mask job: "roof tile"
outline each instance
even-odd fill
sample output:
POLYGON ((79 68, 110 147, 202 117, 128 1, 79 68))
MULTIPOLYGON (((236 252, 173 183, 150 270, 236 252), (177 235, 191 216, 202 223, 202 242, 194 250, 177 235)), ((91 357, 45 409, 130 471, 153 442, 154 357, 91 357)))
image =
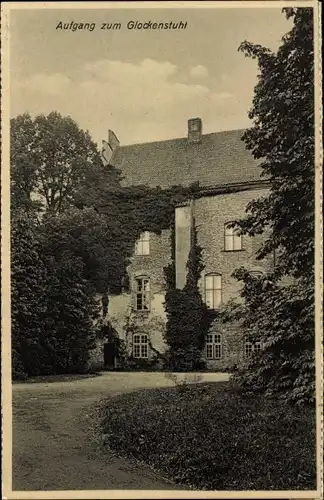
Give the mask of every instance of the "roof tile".
POLYGON ((161 186, 163 188, 179 185, 187 186, 197 182, 203 187, 209 187, 227 184, 234 184, 260 180, 261 169, 258 161, 255 160, 249 151, 245 149, 245 143, 241 140, 244 130, 233 130, 229 131, 207 134, 203 135, 200 144, 189 144, 187 138, 183 138, 124 146, 117 148, 114 153, 110 163, 122 172, 124 185, 147 185, 151 187, 161 186))

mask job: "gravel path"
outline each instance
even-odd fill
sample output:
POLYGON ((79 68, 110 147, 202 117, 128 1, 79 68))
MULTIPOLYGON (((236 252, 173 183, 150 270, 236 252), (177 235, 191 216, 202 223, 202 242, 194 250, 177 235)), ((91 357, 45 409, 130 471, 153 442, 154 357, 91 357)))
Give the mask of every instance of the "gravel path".
MULTIPOLYGON (((177 490, 182 489, 144 467, 117 457, 111 453, 103 452, 98 441, 96 408, 101 400, 126 392, 142 388, 171 386, 172 381, 160 373, 118 373, 108 372, 95 377, 77 379, 69 378, 54 382, 19 383, 13 385, 13 490, 94 490, 121 489, 134 490, 138 489, 177 490)), ((229 377, 225 374, 203 374, 202 381, 223 381, 229 377)))

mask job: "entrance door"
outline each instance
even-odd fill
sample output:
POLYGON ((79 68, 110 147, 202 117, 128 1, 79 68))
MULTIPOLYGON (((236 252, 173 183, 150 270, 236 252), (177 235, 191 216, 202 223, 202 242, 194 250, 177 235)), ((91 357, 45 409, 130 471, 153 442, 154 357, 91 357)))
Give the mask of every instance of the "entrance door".
POLYGON ((114 370, 116 366, 116 347, 115 343, 111 342, 104 344, 104 368, 107 370, 114 370))

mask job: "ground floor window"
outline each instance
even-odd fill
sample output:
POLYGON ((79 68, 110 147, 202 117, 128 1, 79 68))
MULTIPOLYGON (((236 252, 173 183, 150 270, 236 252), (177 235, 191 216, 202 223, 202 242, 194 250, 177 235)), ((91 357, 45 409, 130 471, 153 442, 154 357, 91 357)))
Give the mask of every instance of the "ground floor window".
POLYGON ((148 339, 147 335, 137 335, 137 334, 133 336, 133 354, 134 358, 148 358, 148 339))
POLYGON ((259 340, 253 340, 249 337, 246 337, 244 343, 244 353, 246 357, 250 356, 253 352, 259 352, 261 349, 261 341, 259 340))
POLYGON ((222 335, 218 333, 216 334, 208 334, 206 340, 206 359, 211 359, 218 360, 222 358, 222 335))

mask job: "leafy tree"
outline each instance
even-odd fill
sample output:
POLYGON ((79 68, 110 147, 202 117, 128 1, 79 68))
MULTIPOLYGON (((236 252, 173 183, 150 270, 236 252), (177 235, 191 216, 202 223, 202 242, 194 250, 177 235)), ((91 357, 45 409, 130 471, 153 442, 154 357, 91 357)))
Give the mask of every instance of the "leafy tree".
POLYGON ((95 143, 91 139, 89 134, 80 129, 76 123, 69 117, 62 117, 58 112, 51 112, 48 116, 40 115, 32 119, 28 113, 19 116, 11 120, 11 161, 12 201, 13 205, 29 209, 38 201, 38 208, 42 207, 52 212, 61 212, 70 205, 80 185, 84 180, 88 170, 97 165, 101 164, 100 156, 95 143))
POLYGON ((37 226, 34 220, 26 216, 24 211, 12 212, 11 227, 11 316, 13 376, 22 377, 30 371, 33 364, 37 364, 40 351, 39 340, 44 329, 44 324, 43 320, 46 307, 44 300, 47 276, 45 263, 42 258, 41 246, 37 232, 37 226))
POLYGON ((243 233, 252 236, 262 233, 267 236, 258 253, 258 258, 262 259, 274 251, 276 256, 274 270, 255 284, 250 275, 243 268, 237 271, 235 276, 245 284, 243 294, 246 304, 236 310, 234 316, 243 320, 243 326, 255 334, 264 343, 260 356, 252 356, 251 361, 236 377, 241 386, 258 387, 268 392, 283 391, 286 397, 300 401, 311 401, 314 396, 314 169, 314 78, 313 51, 313 9, 309 8, 284 9, 287 19, 292 18, 294 27, 283 38, 282 44, 276 54, 266 48, 247 42, 241 44, 240 49, 245 55, 258 60, 259 74, 250 115, 254 125, 244 133, 243 139, 255 158, 259 159, 263 176, 271 182, 269 194, 250 203, 247 208, 247 216, 242 220, 236 221, 243 233))
POLYGON ((94 345, 96 332, 95 323, 98 313, 98 305, 94 297, 94 288, 86 277, 84 257, 75 253, 76 239, 72 239, 69 232, 62 222, 63 214, 45 218, 40 225, 30 214, 21 210, 12 212, 12 257, 11 261, 12 311, 12 339, 13 373, 14 378, 30 375, 71 372, 79 372, 86 369, 89 351, 94 345))

